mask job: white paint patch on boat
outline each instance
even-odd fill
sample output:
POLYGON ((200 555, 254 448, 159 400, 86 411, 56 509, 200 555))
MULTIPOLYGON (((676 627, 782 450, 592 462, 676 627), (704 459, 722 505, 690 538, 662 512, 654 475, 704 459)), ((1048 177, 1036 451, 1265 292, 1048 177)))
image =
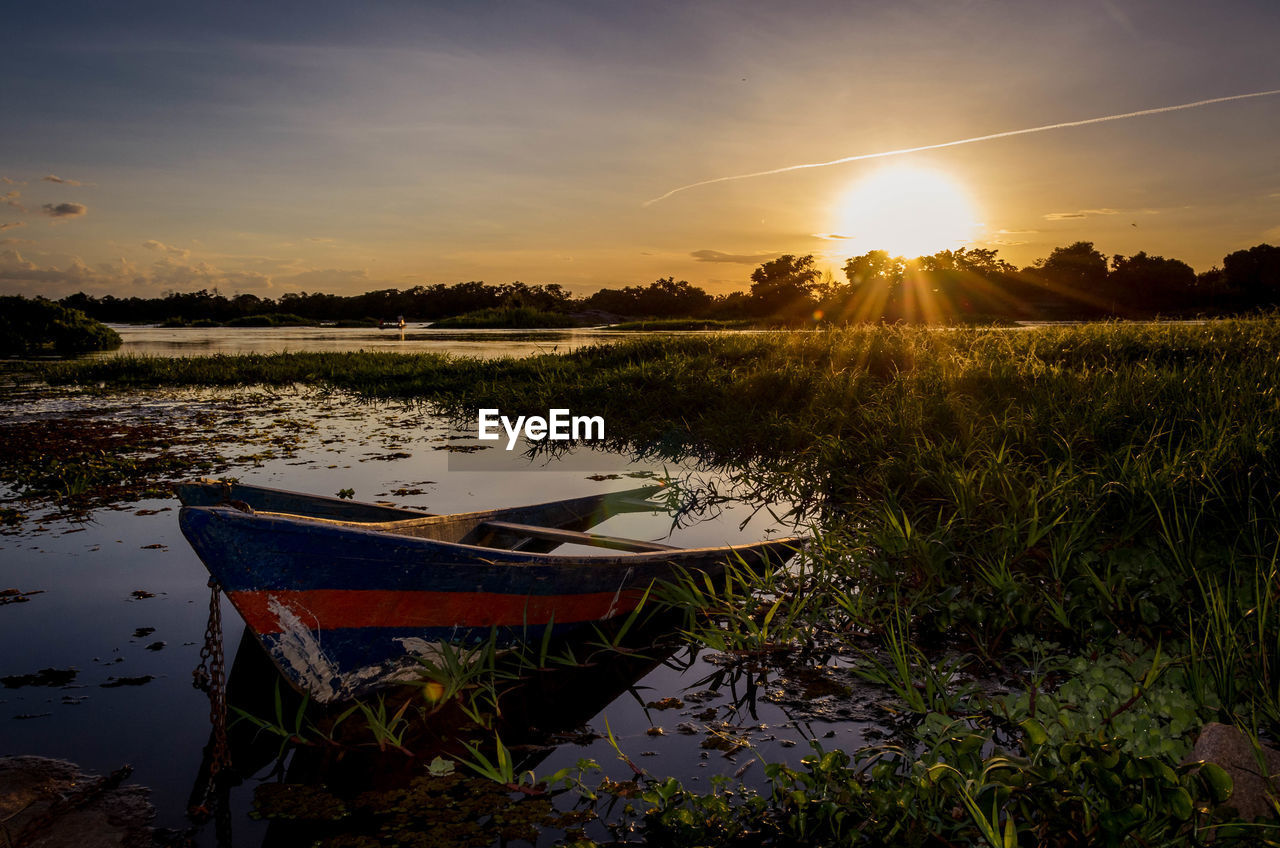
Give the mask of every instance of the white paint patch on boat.
POLYGON ((307 618, 315 622, 315 616, 303 607, 288 606, 275 596, 268 596, 268 609, 277 619, 279 631, 270 650, 279 666, 289 669, 296 685, 309 692, 319 704, 353 697, 380 685, 413 680, 417 663, 390 665, 373 665, 342 674, 322 648, 319 630, 308 625, 307 618))
POLYGON ((313 631, 303 620, 299 612, 283 603, 275 595, 268 595, 268 610, 276 617, 279 630, 272 649, 278 664, 285 666, 292 670, 295 681, 319 701, 325 703, 340 696, 335 685, 340 677, 335 666, 324 653, 320 644, 318 631, 313 631))

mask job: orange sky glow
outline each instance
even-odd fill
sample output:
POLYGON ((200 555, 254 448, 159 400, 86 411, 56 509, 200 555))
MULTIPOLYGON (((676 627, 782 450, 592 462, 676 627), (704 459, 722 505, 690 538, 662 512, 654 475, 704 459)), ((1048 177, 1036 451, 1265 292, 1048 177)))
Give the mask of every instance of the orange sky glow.
POLYGON ((685 3, 371 4, 319 8, 230 4, 220 9, 81 5, 73 16, 30 7, 14 13, 13 47, 0 58, 7 127, 0 150, 0 292, 59 297, 76 291, 146 296, 201 287, 271 296, 302 290, 344 293, 461 281, 561 283, 576 294, 674 276, 718 293, 747 287, 753 267, 782 253, 813 254, 838 276, 845 259, 876 248, 907 255, 963 246, 991 248, 1020 266, 1076 240, 1092 240, 1106 255, 1148 251, 1208 269, 1233 250, 1280 239, 1280 95, 1280 7, 1258 0, 1206 4, 1183 0, 1090 0, 1077 4, 914 2, 685 3))

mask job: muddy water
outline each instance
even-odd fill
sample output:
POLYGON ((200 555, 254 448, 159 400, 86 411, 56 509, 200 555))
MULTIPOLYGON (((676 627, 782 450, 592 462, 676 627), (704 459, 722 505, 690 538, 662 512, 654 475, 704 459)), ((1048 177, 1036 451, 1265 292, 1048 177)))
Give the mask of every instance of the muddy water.
MULTIPOLYGON (((34 754, 68 759, 101 774, 131 763, 136 781, 152 788, 161 827, 193 828, 185 813, 209 734, 208 701, 190 683, 205 632, 209 593, 206 572, 177 529, 177 501, 164 496, 110 503, 81 516, 64 514, 48 502, 16 502, 9 487, 0 496, 28 516, 0 537, 0 588, 17 590, 0 609, 0 754, 34 754)), ((725 486, 723 472, 580 450, 555 459, 530 459, 492 448, 487 462, 469 466, 455 449, 459 434, 420 408, 362 403, 342 395, 307 392, 162 392, 101 398, 69 392, 29 391, 4 400, 5 420, 164 422, 204 443, 214 472, 258 484, 330 495, 352 488, 356 498, 445 512, 529 503, 635 487, 659 476, 725 486)), ((811 739, 853 750, 866 739, 874 708, 848 698, 839 670, 829 672, 838 683, 728 663, 726 659, 682 649, 661 658, 629 681, 582 679, 554 696, 574 709, 553 709, 565 725, 535 756, 539 775, 593 757, 616 780, 632 776, 603 735, 610 728, 624 752, 653 774, 673 775, 705 788, 713 775, 736 775, 748 782, 764 777, 737 741, 748 742, 765 760, 799 760, 811 739)), ((728 503, 693 520, 660 513, 619 515, 594 528, 601 533, 695 546, 742 542, 789 531, 768 513, 728 503)), ((255 786, 272 772, 267 762, 230 796, 230 819, 195 827, 195 844, 290 844, 290 839, 249 816, 255 786)), ((223 603, 224 641, 231 664, 244 629, 235 611, 223 603)), ((267 691, 275 681, 250 679, 241 690, 267 691)), ((411 773, 424 765, 398 759, 393 768, 411 773)))

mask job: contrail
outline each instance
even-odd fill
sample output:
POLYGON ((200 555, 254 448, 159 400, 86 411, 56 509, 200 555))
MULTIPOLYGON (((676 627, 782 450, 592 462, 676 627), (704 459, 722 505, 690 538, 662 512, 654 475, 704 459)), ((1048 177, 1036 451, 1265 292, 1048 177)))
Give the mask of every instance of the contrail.
POLYGON ((851 162, 904 155, 918 152, 952 147, 1003 138, 1068 128, 1196 108, 1213 104, 1275 95, 1280 94, 1280 89, 1269 90, 1214 98, 1186 103, 1098 117, 1001 132, 939 143, 845 157, 823 162, 794 165, 768 170, 703 180, 672 189, 664 194, 644 202, 642 206, 647 207, 686 190, 717 183, 747 179, 801 170, 827 167, 851 162))

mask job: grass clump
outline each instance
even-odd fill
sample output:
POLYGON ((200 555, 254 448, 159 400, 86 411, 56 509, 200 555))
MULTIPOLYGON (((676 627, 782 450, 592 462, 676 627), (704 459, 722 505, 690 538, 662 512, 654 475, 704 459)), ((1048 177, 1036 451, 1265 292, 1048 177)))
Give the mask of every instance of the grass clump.
POLYGON ((95 351, 113 349, 122 345, 121 337, 112 329, 86 315, 80 310, 68 308, 43 298, 28 299, 20 296, 0 297, 0 356, 35 356, 52 354, 66 356, 95 351))

